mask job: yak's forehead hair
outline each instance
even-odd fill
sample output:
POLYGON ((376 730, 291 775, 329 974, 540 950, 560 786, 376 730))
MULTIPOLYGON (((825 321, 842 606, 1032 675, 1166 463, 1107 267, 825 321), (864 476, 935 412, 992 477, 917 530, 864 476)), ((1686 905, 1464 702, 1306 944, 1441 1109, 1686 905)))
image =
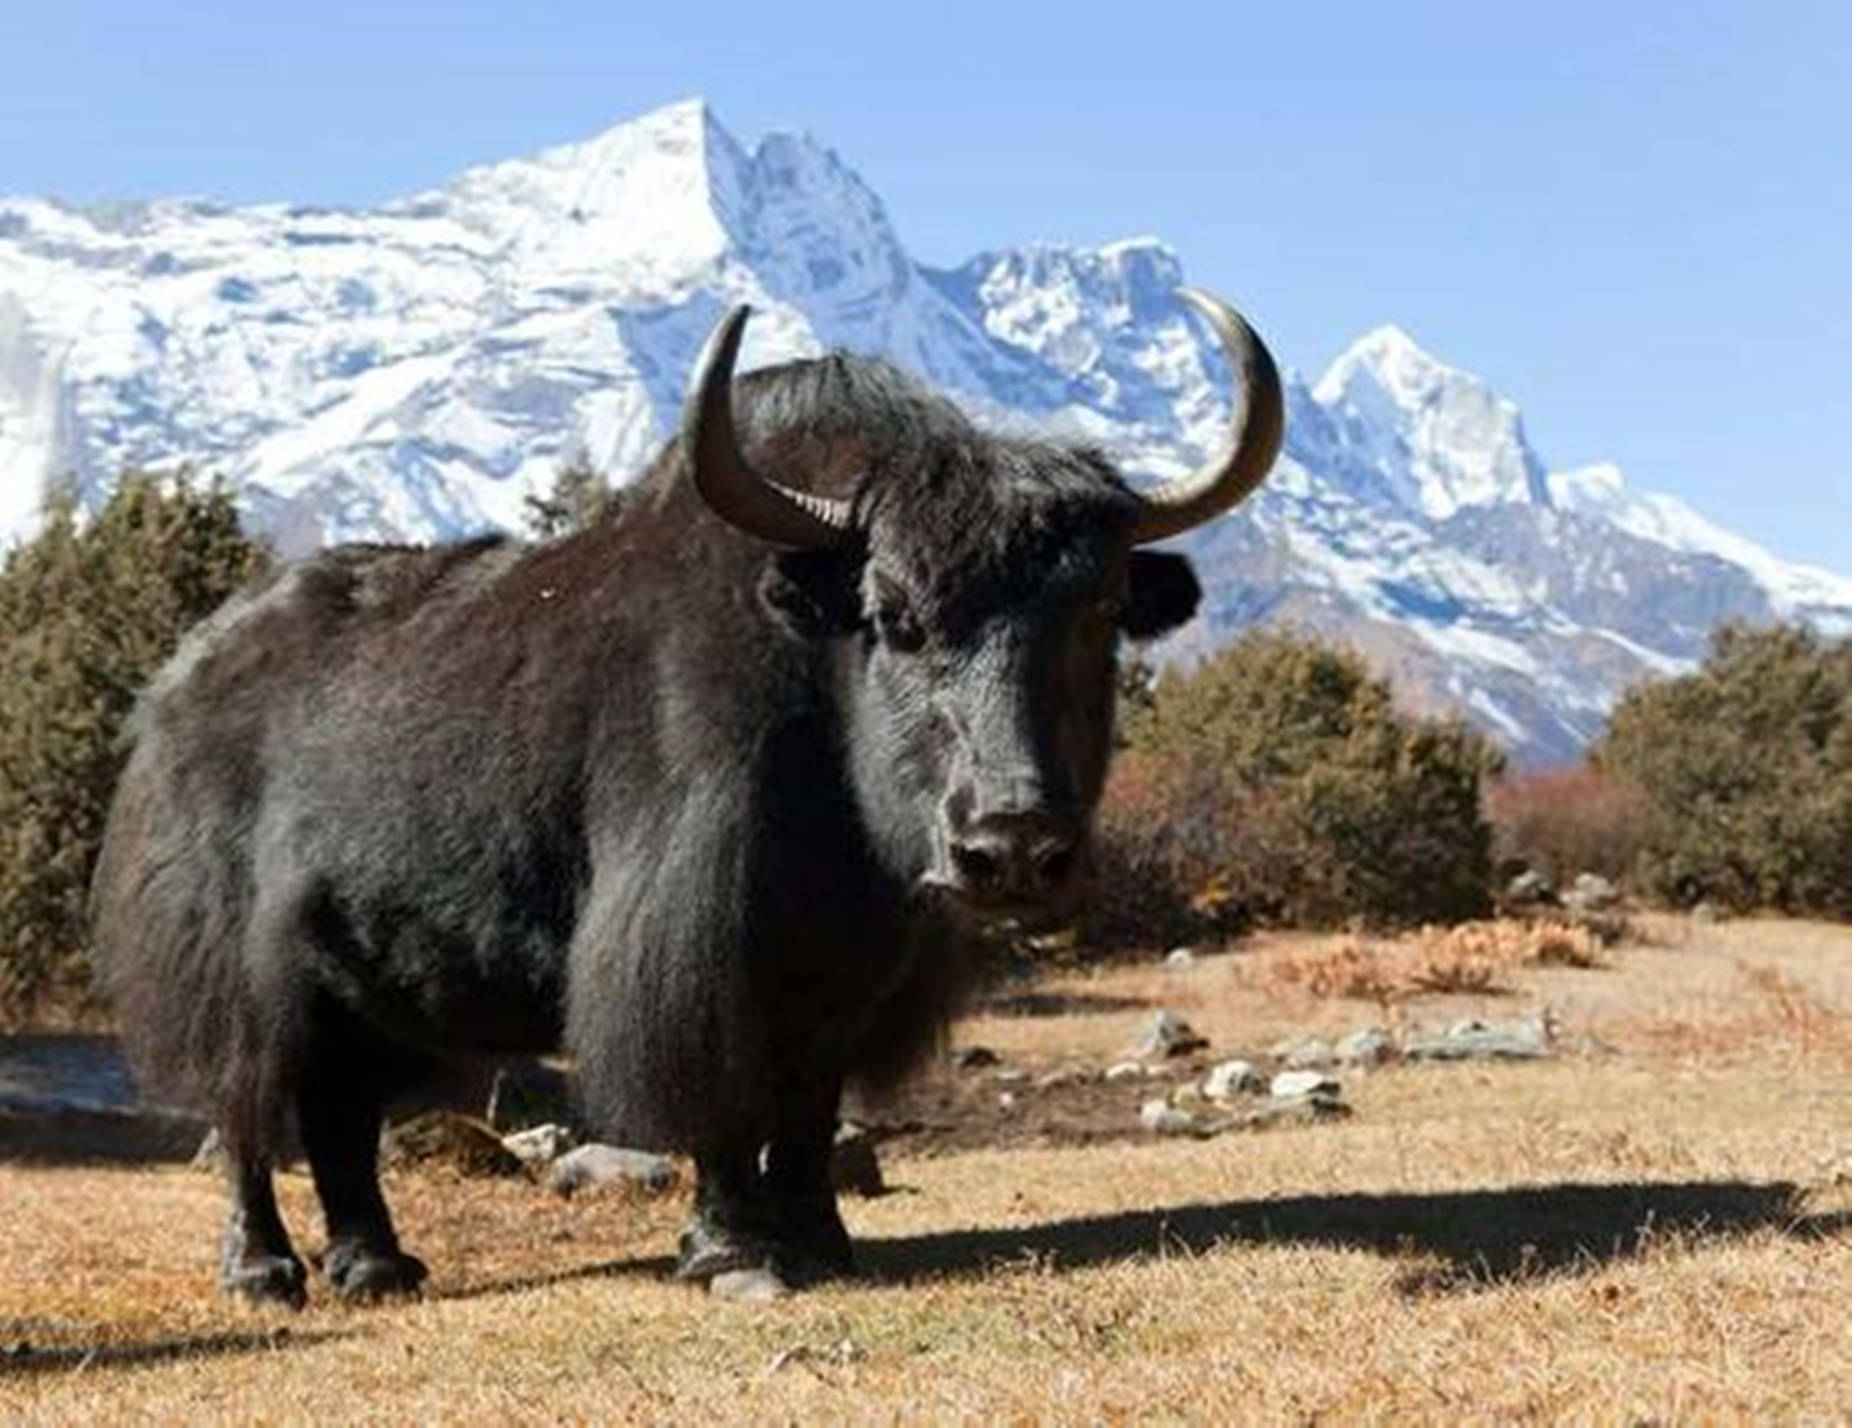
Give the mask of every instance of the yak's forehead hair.
POLYGON ((1110 461, 1095 448, 985 431, 956 406, 883 360, 838 354, 754 373, 742 381, 743 435, 750 445, 779 452, 778 476, 854 497, 857 525, 867 533, 871 550, 928 601, 959 604, 996 597, 1006 589, 1093 577, 1105 550, 1127 520, 1136 500, 1110 461))

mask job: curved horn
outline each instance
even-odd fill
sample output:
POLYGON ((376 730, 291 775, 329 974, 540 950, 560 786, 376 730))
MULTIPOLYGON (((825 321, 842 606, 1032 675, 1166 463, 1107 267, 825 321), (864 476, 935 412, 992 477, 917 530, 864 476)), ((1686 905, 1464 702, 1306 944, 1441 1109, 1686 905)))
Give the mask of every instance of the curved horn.
POLYGON ((1278 455, 1284 431, 1284 405, 1279 377, 1270 352, 1236 310, 1200 289, 1181 288, 1177 294, 1206 320, 1220 341, 1245 397, 1232 424, 1232 447, 1228 454, 1187 476, 1169 481, 1143 494, 1141 508, 1132 522, 1132 543, 1144 544, 1173 536, 1205 522, 1237 505, 1259 485, 1278 455))
POLYGON ((797 549, 839 544, 850 530, 850 503, 790 489, 755 472, 739 449, 732 412, 731 395, 732 374, 750 307, 742 303, 732 308, 715 328, 698 362, 683 415, 682 436, 697 490, 713 512, 737 528, 772 543, 797 549))

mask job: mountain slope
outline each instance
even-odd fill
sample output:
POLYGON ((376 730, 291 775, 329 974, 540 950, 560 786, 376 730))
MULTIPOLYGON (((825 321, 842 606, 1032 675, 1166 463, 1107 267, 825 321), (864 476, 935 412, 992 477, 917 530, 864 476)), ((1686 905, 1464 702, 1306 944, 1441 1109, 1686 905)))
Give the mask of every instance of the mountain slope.
MULTIPOLYGON (((706 331, 729 302, 753 301, 745 365, 841 346, 885 353, 995 421, 1037 423, 1108 448, 1139 473, 1171 475, 1218 441, 1227 394, 1220 360, 1174 299, 1182 265, 1156 240, 987 252, 952 270, 927 269, 909 257, 873 191, 829 149, 782 134, 745 149, 696 101, 658 110, 584 142, 469 171, 443 187, 368 212, 267 205, 233 210, 184 199, 77 209, 33 198, 0 201, 0 531, 25 531, 49 479, 68 478, 94 504, 123 469, 189 462, 234 481, 248 510, 287 550, 360 537, 430 539, 520 521, 523 503, 578 446, 621 481, 673 430, 687 373, 706 331)), ((1313 386, 1290 374, 1288 456, 1249 509, 1191 537, 1211 598, 1171 652, 1206 649, 1251 619, 1289 619, 1351 640, 1399 677, 1407 697, 1430 708, 1460 708, 1531 760, 1570 757, 1596 729, 1618 689, 1644 675, 1687 667, 1719 619, 1795 617, 1852 630, 1852 581, 1786 564, 1663 496, 1634 494, 1611 466, 1551 475, 1528 440, 1516 405, 1386 326, 1361 337, 1313 386)))

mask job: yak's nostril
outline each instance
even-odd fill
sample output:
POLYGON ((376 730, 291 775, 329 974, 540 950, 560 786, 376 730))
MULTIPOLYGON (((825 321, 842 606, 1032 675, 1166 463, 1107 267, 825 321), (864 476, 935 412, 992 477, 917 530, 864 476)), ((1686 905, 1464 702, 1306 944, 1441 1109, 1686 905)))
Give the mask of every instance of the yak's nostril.
POLYGON ((1057 888, 1065 883, 1073 869, 1077 850, 1074 841, 1063 838, 1052 838, 1043 841, 1034 852, 1034 868, 1037 881, 1043 889, 1057 888))
POLYGON ((966 885, 976 890, 990 890, 999 886, 1003 880, 1005 864, 998 850, 974 843, 954 843, 951 848, 952 859, 959 875, 966 885))

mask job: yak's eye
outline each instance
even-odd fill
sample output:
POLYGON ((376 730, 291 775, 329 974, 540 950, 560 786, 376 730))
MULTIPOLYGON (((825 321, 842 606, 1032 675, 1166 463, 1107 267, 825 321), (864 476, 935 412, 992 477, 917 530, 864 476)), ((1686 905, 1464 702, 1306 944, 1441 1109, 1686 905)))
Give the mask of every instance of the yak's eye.
POLYGON ((927 642, 924 628, 916 617, 906 596, 898 587, 885 580, 877 580, 874 624, 882 642, 891 649, 901 653, 914 653, 923 648, 927 642))

